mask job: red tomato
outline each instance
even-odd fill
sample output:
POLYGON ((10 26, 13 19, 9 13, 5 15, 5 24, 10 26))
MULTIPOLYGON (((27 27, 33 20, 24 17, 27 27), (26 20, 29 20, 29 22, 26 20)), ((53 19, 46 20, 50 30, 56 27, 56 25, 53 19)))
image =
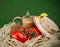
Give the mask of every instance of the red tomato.
POLYGON ((28 40, 28 36, 25 32, 25 29, 21 27, 16 27, 12 30, 11 31, 11 38, 17 39, 18 41, 23 42, 27 41, 28 40), (14 31, 14 29, 15 29, 15 30, 14 31))
POLYGON ((27 30, 29 31, 27 31, 30 36, 30 37, 34 37, 38 36, 42 34, 37 28, 38 27, 32 27, 27 30))
POLYGON ((22 27, 19 26, 17 27, 20 32, 25 33, 26 33, 26 29, 22 27))

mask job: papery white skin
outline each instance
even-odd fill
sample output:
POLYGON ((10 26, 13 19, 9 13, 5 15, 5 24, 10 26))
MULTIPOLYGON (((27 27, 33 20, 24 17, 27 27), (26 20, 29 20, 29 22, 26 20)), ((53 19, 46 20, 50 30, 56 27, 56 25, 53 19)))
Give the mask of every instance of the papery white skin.
POLYGON ((54 36, 48 33, 42 26, 39 19, 37 17, 33 17, 33 20, 35 24, 40 31, 40 33, 41 31, 43 35, 44 33, 44 36, 50 38, 54 37, 54 36))

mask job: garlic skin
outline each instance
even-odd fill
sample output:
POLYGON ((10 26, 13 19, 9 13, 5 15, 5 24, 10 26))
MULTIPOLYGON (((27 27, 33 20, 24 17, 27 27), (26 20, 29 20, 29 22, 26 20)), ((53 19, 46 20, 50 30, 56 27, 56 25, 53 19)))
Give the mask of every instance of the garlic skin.
POLYGON ((46 31, 41 24, 40 20, 36 17, 33 17, 33 20, 38 29, 41 31, 44 36, 50 38, 54 37, 54 36, 46 31))

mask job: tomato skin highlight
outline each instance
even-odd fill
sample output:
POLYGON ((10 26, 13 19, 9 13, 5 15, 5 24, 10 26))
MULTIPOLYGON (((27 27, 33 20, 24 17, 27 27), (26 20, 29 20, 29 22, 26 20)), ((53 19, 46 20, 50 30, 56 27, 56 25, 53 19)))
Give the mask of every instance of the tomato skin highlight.
POLYGON ((33 27, 29 28, 27 32, 28 32, 29 35, 31 32, 34 33, 35 38, 36 37, 42 34, 37 28, 38 27, 33 27))
POLYGON ((28 35, 24 32, 23 34, 23 31, 25 31, 25 29, 21 27, 18 28, 16 27, 18 29, 14 30, 15 29, 11 30, 11 38, 13 38, 23 43, 28 40, 28 35))
POLYGON ((19 26, 17 27, 19 31, 26 31, 26 29, 22 27, 19 26))

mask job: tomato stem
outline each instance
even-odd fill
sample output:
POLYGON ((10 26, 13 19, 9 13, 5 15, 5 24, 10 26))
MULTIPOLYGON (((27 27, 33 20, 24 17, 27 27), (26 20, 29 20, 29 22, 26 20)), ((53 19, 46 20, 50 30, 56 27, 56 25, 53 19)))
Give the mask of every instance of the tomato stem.
POLYGON ((32 38, 35 37, 35 32, 31 31, 29 34, 30 37, 28 38, 32 38))

